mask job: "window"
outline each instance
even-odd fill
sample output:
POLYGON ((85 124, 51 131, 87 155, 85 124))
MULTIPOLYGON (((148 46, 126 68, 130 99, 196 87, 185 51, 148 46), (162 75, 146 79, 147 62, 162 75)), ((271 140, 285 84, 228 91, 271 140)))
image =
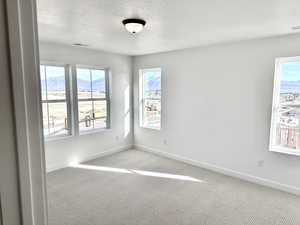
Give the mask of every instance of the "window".
POLYGON ((109 105, 108 73, 107 70, 101 69, 94 69, 82 67, 77 67, 76 70, 77 88, 78 110, 78 119, 79 133, 80 133, 92 130, 109 128, 110 125, 109 120, 109 111, 108 113, 109 105))
POLYGON ((140 105, 140 126, 147 128, 155 129, 159 130, 161 127, 161 69, 144 69, 140 71, 139 89, 140 105))
POLYGON ((44 138, 49 139, 66 136, 74 134, 76 135, 88 132, 106 129, 110 127, 110 112, 109 89, 109 80, 108 69, 95 69, 82 66, 78 67, 67 65, 62 66, 46 64, 42 64, 40 67, 41 93, 43 118, 44 138), (72 89, 70 83, 72 83, 72 89))
POLYGON ((68 97, 66 93, 69 88, 66 75, 66 67, 62 66, 41 65, 40 67, 42 104, 43 120, 44 135, 46 138, 50 137, 71 135, 70 128, 69 105, 68 97))
POLYGON ((300 57, 294 57, 290 58, 280 58, 276 60, 275 74, 274 83, 273 104, 271 128, 270 143, 270 150, 284 153, 300 155, 300 57))

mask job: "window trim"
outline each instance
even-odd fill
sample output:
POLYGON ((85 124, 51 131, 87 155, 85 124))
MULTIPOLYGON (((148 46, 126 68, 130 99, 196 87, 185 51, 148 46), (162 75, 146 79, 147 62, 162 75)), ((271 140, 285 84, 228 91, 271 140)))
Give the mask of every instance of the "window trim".
POLYGON ((285 62, 300 62, 300 56, 296 56, 294 57, 284 57, 276 58, 275 61, 274 84, 273 82, 273 97, 271 115, 270 135, 269 140, 269 151, 273 152, 286 153, 284 154, 296 155, 300 156, 300 150, 298 150, 282 146, 278 146, 273 144, 275 140, 276 136, 276 126, 275 126, 277 110, 280 105, 280 94, 281 74, 281 64, 285 62))
MULTIPOLYGON (((71 64, 52 61, 40 61, 39 66, 56 66, 65 68, 65 79, 66 85, 65 89, 66 91, 66 100, 51 100, 47 101, 56 102, 66 102, 67 106, 67 114, 69 126, 69 133, 61 135, 44 137, 45 142, 71 138, 70 137, 86 135, 111 130, 111 73, 111 69, 106 67, 100 66, 95 66, 79 64, 71 64), (77 78, 76 69, 79 68, 86 69, 105 70, 105 77, 106 93, 105 98, 94 98, 89 100, 106 101, 106 108, 107 112, 106 123, 106 128, 97 128, 89 130, 79 132, 78 102, 81 101, 77 95, 77 78)), ((43 103, 42 97, 40 105, 43 103)), ((39 93, 42 95, 42 92, 39 93)))
POLYGON ((159 131, 162 130, 162 113, 163 109, 162 104, 162 69, 159 67, 156 67, 152 68, 143 68, 139 69, 139 88, 138 86, 139 92, 139 100, 138 98, 139 104, 139 124, 140 128, 148 129, 153 130, 159 131), (144 106, 143 108, 144 101, 143 92, 144 84, 143 86, 144 80, 143 74, 146 72, 153 72, 160 71, 161 79, 161 95, 160 99, 161 103, 161 109, 160 111, 161 115, 160 120, 160 124, 159 128, 148 126, 144 125, 144 121, 143 123, 144 117, 144 106))
POLYGON ((103 67, 99 66, 93 66, 80 64, 76 64, 72 66, 73 81, 72 83, 73 87, 73 91, 74 113, 74 121, 75 133, 78 137, 79 136, 96 133, 106 131, 111 129, 111 102, 110 81, 110 69, 108 68, 103 67), (105 72, 105 98, 98 98, 82 99, 78 99, 77 78, 77 68, 95 70, 104 70, 105 72), (79 126, 78 104, 81 101, 106 101, 106 115, 107 113, 106 120, 106 128, 96 128, 88 130, 82 131, 80 131, 79 126))
POLYGON ((46 103, 56 103, 65 102, 67 107, 67 122, 69 127, 68 132, 67 134, 64 134, 52 136, 45 136, 44 134, 44 139, 46 142, 56 140, 58 140, 74 136, 74 123, 72 123, 73 119, 72 108, 71 93, 70 72, 70 65, 68 64, 56 62, 46 61, 41 61, 39 66, 47 66, 64 67, 65 73, 65 91, 66 99, 64 100, 43 100, 42 97, 42 90, 41 93, 41 104, 46 103))

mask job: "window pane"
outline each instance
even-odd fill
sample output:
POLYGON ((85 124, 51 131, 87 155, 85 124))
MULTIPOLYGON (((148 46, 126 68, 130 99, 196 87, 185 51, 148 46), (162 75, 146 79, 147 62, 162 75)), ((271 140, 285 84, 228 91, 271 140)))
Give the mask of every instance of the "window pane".
POLYGON ((91 101, 79 101, 78 103, 78 107, 79 125, 79 129, 80 131, 84 131, 93 129, 93 102, 91 101))
POLYGON ((49 119, 48 117, 49 123, 49 136, 53 136, 62 135, 68 134, 68 130, 67 115, 67 104, 64 102, 60 102, 62 103, 48 103, 49 111, 49 119))
POLYGON ((159 99, 144 99, 143 120, 143 125, 146 127, 157 129, 160 129, 161 113, 161 100, 159 99))
POLYGON ((142 75, 141 79, 142 79, 141 85, 142 95, 141 103, 142 103, 140 110, 141 110, 141 126, 148 127, 146 128, 160 129, 161 125, 161 70, 159 69, 154 69, 152 70, 146 70, 142 71, 142 75))
POLYGON ((99 128, 105 128, 107 127, 106 123, 107 111, 107 105, 106 101, 94 101, 94 115, 95 119, 94 124, 94 128, 98 129, 99 128))
POLYGON ((43 121, 43 126, 44 136, 48 136, 49 135, 48 122, 49 122, 48 119, 48 105, 47 103, 43 103, 42 105, 43 121))
POLYGON ((47 99, 46 92, 46 81, 45 70, 45 66, 41 65, 40 68, 40 72, 41 88, 41 94, 42 100, 46 100, 47 99))
POLYGON ((91 70, 92 76, 92 97, 95 98, 105 98, 106 87, 105 76, 105 71, 103 70, 91 70))
POLYGON ((104 100, 93 100, 99 98, 106 98, 106 77, 105 70, 99 69, 89 69, 77 68, 77 75, 78 97, 79 101, 78 102, 79 126, 79 131, 84 131, 101 128, 106 128, 106 122, 107 124, 106 117, 107 116, 106 101, 104 100))
POLYGON ((144 93, 144 98, 160 98, 161 86, 161 75, 160 71, 150 71, 144 73, 144 89, 143 87, 144 93))
POLYGON ((103 129, 107 128, 107 123, 106 118, 102 118, 100 119, 95 119, 94 122, 94 128, 97 129, 103 129))
POLYGON ((281 64, 280 99, 279 97, 278 107, 274 116, 275 120, 275 145, 286 147, 294 149, 300 149, 300 62, 285 62, 281 64))
POLYGON ((48 100, 59 99, 64 99, 66 98, 65 89, 65 68, 63 67, 51 66, 47 66, 45 67, 46 71, 46 76, 47 94, 47 98, 48 100))
POLYGON ((78 99, 84 99, 91 98, 91 74, 89 69, 76 68, 77 80, 77 85, 78 95, 78 99))
POLYGON ((102 117, 106 117, 107 113, 107 109, 106 111, 107 104, 106 101, 94 101, 94 114, 95 112, 94 117, 97 118, 102 117))

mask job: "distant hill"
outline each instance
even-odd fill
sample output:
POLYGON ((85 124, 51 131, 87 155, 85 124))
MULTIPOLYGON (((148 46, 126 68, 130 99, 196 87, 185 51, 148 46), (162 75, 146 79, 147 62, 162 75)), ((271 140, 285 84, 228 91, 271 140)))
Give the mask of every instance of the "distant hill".
POLYGON ((105 78, 102 78, 100 79, 95 80, 92 82, 93 90, 96 90, 100 92, 104 92, 105 90, 105 78))
POLYGON ((300 80, 298 81, 281 81, 281 85, 280 88, 281 88, 280 92, 283 93, 300 93, 300 80))
MULTIPOLYGON (((65 80, 63 76, 59 77, 57 77, 53 78, 53 77, 47 79, 47 90, 50 91, 64 91, 65 89, 65 80)), ((97 91, 101 92, 105 91, 105 79, 103 78, 99 79, 92 82, 93 90, 97 90, 97 91)), ((90 86, 90 82, 85 80, 78 79, 77 82, 77 86, 80 92, 81 91, 89 91, 91 87, 90 86)), ((42 90, 45 90, 45 82, 42 80, 41 84, 42 88, 42 90)))
MULTIPOLYGON (((63 76, 58 76, 60 77, 51 77, 47 79, 47 90, 50 91, 61 91, 65 90, 65 80, 63 76)), ((161 79, 159 76, 155 77, 154 75, 153 79, 149 80, 147 84, 146 90, 160 90, 161 88, 161 79)), ((104 92, 105 90, 105 79, 103 76, 103 78, 95 80, 92 83, 93 89, 98 91, 100 92, 104 92)), ((77 82, 77 86, 79 91, 89 91, 90 89, 90 82, 86 80, 78 79, 77 82)), ((42 79, 42 90, 45 90, 45 83, 42 79)), ((299 82, 299 91, 300 89, 300 80, 299 82)))

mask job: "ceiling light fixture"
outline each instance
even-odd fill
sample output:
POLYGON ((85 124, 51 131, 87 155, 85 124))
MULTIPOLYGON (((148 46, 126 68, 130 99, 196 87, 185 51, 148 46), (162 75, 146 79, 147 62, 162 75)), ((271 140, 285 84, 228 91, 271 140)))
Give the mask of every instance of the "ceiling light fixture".
POLYGON ((73 43, 72 46, 81 47, 88 47, 88 45, 87 44, 77 43, 73 43))
POLYGON ((300 26, 295 26, 291 27, 292 29, 293 30, 300 30, 300 26))
POLYGON ((147 22, 141 19, 138 19, 132 18, 130 19, 126 19, 122 21, 122 22, 125 27, 128 32, 129 30, 129 32, 134 34, 139 32, 142 31, 142 30, 146 23, 147 22))

